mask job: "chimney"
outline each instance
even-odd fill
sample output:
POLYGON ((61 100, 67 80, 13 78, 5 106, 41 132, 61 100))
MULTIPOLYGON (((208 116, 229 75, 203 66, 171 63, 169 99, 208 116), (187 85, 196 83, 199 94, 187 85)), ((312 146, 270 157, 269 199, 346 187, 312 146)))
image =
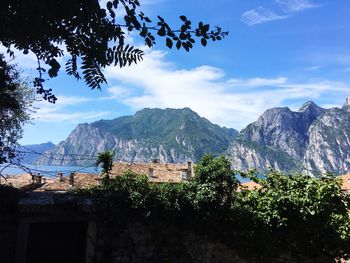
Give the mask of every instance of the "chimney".
POLYGON ((188 168, 187 169, 188 173, 188 177, 189 179, 192 175, 192 162, 190 161, 187 162, 188 168))
POLYGON ((152 159, 152 163, 155 164, 159 164, 160 162, 160 160, 158 159, 152 159))
POLYGON ((70 172, 69 180, 69 184, 70 186, 74 186, 74 178, 75 174, 73 171, 71 174, 70 172))
POLYGON ((40 184, 42 183, 42 177, 39 172, 37 176, 35 176, 35 183, 40 184))
POLYGON ((180 179, 183 180, 188 180, 189 179, 188 176, 188 170, 186 169, 181 169, 180 172, 180 179))
POLYGON ((62 172, 58 172, 57 175, 58 179, 59 177, 59 182, 63 182, 63 173, 62 172))
POLYGON ((152 168, 148 168, 148 177, 149 179, 153 177, 153 173, 154 169, 152 168))

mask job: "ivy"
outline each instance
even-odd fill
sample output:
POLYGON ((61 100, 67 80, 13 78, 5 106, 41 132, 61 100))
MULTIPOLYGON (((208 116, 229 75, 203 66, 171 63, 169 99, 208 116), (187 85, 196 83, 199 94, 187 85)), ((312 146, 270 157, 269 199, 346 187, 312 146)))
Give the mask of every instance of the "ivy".
POLYGON ((272 171, 264 178, 258 178, 254 171, 247 173, 232 170, 227 159, 223 156, 216 158, 205 155, 195 168, 195 175, 189 182, 174 184, 170 183, 158 184, 149 183, 146 175, 138 175, 130 171, 121 176, 110 179, 109 185, 103 185, 79 192, 79 194, 92 197, 97 207, 105 211, 111 222, 118 220, 127 224, 129 217, 157 225, 161 222, 171 223, 183 230, 194 231, 201 235, 209 236, 213 241, 217 240, 224 243, 242 253, 245 257, 250 256, 256 260, 280 255, 281 252, 289 252, 296 260, 301 260, 306 256, 310 258, 322 258, 328 262, 332 262, 339 258, 349 258, 350 252, 350 216, 349 211, 350 197, 341 192, 341 181, 333 177, 321 178, 314 178, 298 174, 291 176, 272 171), (257 190, 238 189, 239 183, 235 176, 239 174, 257 182, 262 186, 257 190))

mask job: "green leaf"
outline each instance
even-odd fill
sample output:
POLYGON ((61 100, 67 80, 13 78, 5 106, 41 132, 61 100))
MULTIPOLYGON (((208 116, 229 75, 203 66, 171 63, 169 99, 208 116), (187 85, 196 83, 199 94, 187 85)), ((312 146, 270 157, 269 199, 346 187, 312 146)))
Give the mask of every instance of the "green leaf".
POLYGON ((166 46, 170 49, 171 49, 173 45, 173 41, 169 38, 166 38, 166 46))
POLYGON ((209 29, 209 24, 207 24, 203 26, 202 30, 205 32, 207 32, 209 29))
POLYGON ((187 43, 188 42, 182 42, 182 45, 184 49, 188 52, 189 51, 189 47, 187 43))
POLYGON ((166 34, 165 29, 166 28, 162 27, 158 30, 157 34, 160 36, 165 36, 166 34))
POLYGON ((181 14, 180 19, 185 22, 186 20, 187 22, 187 20, 186 16, 182 15, 181 14))
POLYGON ((107 7, 108 9, 112 9, 113 5, 111 1, 108 1, 107 3, 107 7))
POLYGON ((176 48, 179 49, 181 48, 181 42, 179 39, 176 44, 176 48))
POLYGON ((185 33, 181 32, 179 36, 181 40, 186 40, 187 39, 187 35, 185 33))

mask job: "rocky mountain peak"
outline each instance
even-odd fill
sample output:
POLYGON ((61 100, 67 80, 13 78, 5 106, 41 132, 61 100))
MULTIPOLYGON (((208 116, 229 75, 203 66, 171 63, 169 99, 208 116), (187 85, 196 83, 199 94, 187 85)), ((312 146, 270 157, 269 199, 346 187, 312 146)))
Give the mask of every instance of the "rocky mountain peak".
POLYGON ((337 108, 323 109, 311 101, 306 102, 297 112, 291 111, 287 108, 275 108, 267 110, 257 121, 249 125, 241 131, 237 138, 233 142, 228 150, 228 154, 232 164, 235 169, 256 169, 260 172, 268 171, 269 168, 285 171, 302 171, 302 172, 315 175, 330 172, 342 174, 350 170, 350 97, 348 97, 346 102, 342 109, 337 108))
POLYGON ((302 105, 302 106, 298 111, 298 112, 302 112, 318 109, 323 109, 321 108, 316 104, 312 101, 310 101, 312 100, 308 101, 302 105))
MULTIPOLYGON (((221 127, 200 116, 189 108, 177 109, 168 108, 164 109, 155 108, 155 109, 146 108, 137 112, 131 116, 125 116, 116 118, 112 120, 101 120, 88 124, 79 124, 68 137, 50 152, 46 155, 66 154, 64 155, 77 154, 87 156, 96 156, 98 152, 109 150, 114 150, 116 153, 115 159, 119 161, 136 162, 147 162, 153 159, 158 159, 162 162, 185 162, 189 160, 198 161, 203 154, 210 153, 216 155, 223 153, 228 147, 230 143, 238 133, 236 130, 221 127)), ((53 162, 42 159, 38 161, 40 164, 71 165, 87 165, 89 160, 81 160, 83 158, 71 161, 66 159, 53 162)))
POLYGON ((349 95, 346 99, 346 100, 342 108, 344 110, 350 112, 350 97, 349 95))

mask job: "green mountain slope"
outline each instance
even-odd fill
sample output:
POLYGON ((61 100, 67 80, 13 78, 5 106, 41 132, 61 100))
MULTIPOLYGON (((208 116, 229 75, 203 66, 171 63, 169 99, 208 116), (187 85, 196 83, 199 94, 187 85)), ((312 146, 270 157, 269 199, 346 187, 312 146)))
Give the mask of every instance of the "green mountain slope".
MULTIPOLYGON (((68 154, 91 155, 96 155, 99 151, 112 150, 116 151, 116 159, 122 161, 130 161, 137 162, 150 161, 155 158, 159 159, 164 162, 183 162, 189 160, 198 161, 203 154, 210 153, 216 155, 223 153, 228 147, 230 143, 238 133, 236 130, 221 127, 212 123, 188 108, 180 109, 147 109, 140 110, 134 116, 125 116, 110 120, 102 120, 89 124, 80 124, 69 136, 66 140, 62 142, 53 150, 49 152, 52 156, 68 154)), ((44 164, 51 164, 78 165, 87 163, 82 160, 72 161, 71 159, 67 161, 63 159, 53 161, 41 159, 39 163, 44 164)))

